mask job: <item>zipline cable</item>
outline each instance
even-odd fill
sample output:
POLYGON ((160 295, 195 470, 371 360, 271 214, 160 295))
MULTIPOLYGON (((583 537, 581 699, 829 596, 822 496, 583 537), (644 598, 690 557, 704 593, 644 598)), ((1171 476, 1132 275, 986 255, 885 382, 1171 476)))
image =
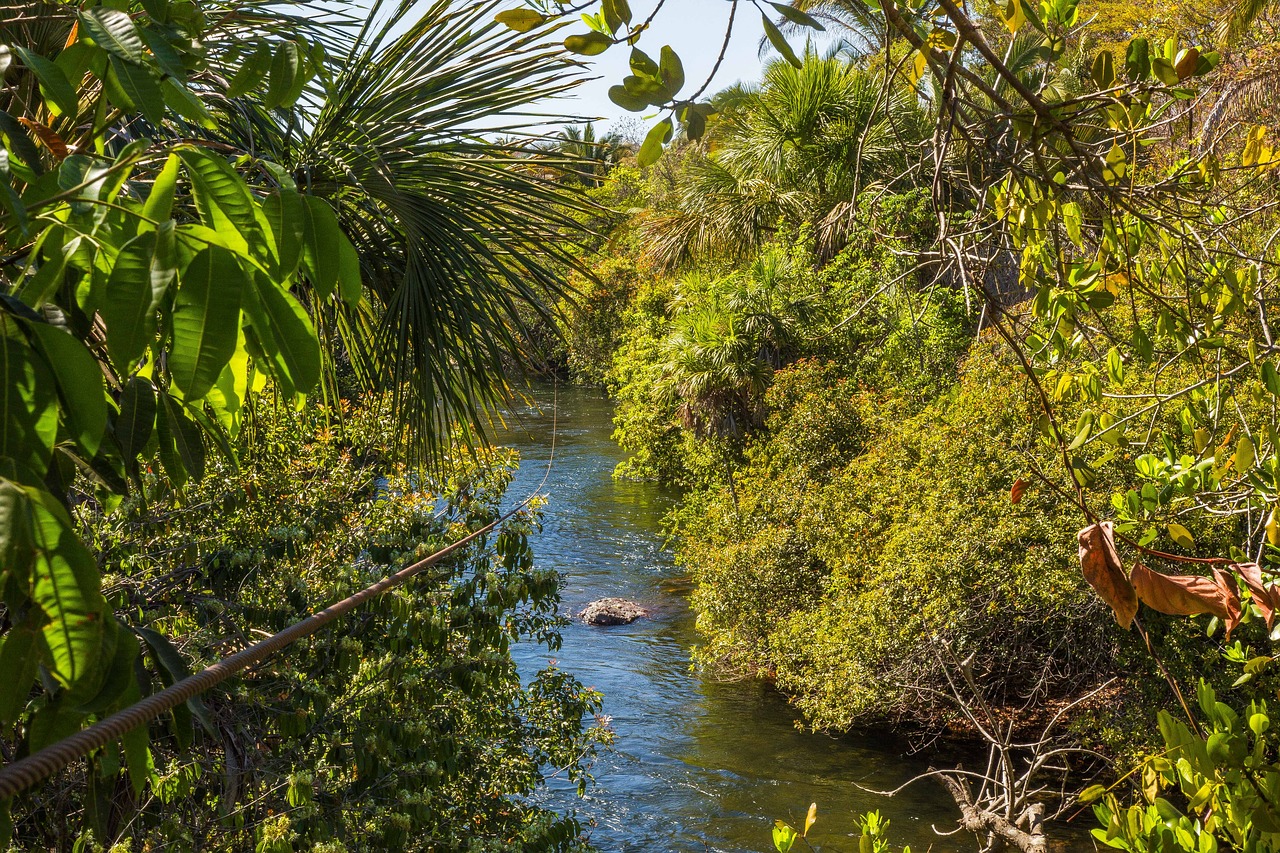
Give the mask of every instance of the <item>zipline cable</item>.
POLYGON ((551 448, 544 476, 538 487, 508 512, 478 530, 388 577, 195 674, 31 755, 0 768, 0 801, 4 801, 35 786, 80 758, 117 740, 137 727, 151 721, 295 642, 314 633, 368 601, 402 584, 506 522, 523 510, 540 494, 548 479, 555 456, 558 413, 558 382, 553 401, 551 448))

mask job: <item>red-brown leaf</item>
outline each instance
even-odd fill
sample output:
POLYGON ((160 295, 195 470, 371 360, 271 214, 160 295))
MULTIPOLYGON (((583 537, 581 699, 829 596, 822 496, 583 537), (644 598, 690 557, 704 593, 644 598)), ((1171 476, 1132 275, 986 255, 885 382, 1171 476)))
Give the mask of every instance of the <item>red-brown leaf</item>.
POLYGON ((1241 576, 1250 592, 1254 602, 1263 616, 1269 630, 1273 625, 1277 610, 1280 610, 1280 591, 1266 586, 1261 574, 1261 570, 1257 563, 1247 563, 1233 564, 1232 568, 1241 576))
POLYGON ((1243 611, 1234 574, 1219 567, 1215 566, 1213 570, 1214 577, 1222 593, 1226 614, 1224 621, 1226 628, 1226 635, 1229 639, 1232 632, 1242 619, 1243 611))
POLYGON ((58 160, 63 160, 68 156, 69 150, 64 140, 54 131, 45 125, 22 116, 19 121, 37 136, 58 160))
POLYGON ((1212 577, 1196 576, 1166 575, 1152 571, 1140 563, 1135 564, 1129 577, 1140 600, 1156 611, 1171 615, 1194 615, 1208 613, 1227 619, 1228 611, 1223 589, 1212 577))
POLYGON ((1027 482, 1019 477, 1012 485, 1010 492, 1011 503, 1015 505, 1020 502, 1027 488, 1027 482))
POLYGON ((1133 586, 1124 572, 1115 546, 1112 522, 1102 522, 1088 527, 1078 532, 1079 554, 1084 577, 1100 596, 1113 610, 1118 624, 1127 631, 1137 611, 1138 599, 1133 586))

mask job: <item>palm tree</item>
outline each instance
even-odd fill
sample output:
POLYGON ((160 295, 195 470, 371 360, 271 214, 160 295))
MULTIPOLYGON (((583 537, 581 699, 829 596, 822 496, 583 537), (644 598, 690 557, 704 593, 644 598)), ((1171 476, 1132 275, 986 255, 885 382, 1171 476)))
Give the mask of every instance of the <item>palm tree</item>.
MULTIPOLYGON (((739 257, 749 256, 770 238, 780 222, 824 222, 836 207, 848 204, 869 188, 893 185, 905 171, 909 152, 921 138, 924 123, 913 91, 899 84, 884 90, 882 78, 836 52, 822 57, 808 52, 800 69, 781 61, 770 63, 758 88, 737 87, 716 99, 722 110, 703 145, 691 159, 673 207, 652 217, 645 227, 654 260, 671 268, 698 254, 719 253, 739 257)), ((819 232, 825 248, 836 248, 842 234, 835 223, 819 232)))
POLYGON ((555 140, 556 153, 569 157, 575 165, 569 168, 569 173, 585 186, 598 187, 602 185, 610 170, 619 163, 629 150, 629 146, 616 134, 609 133, 597 138, 593 124, 589 122, 582 126, 568 125, 555 140))
MULTIPOLYGON (((569 246, 581 227, 572 215, 587 203, 555 180, 554 172, 528 165, 542 155, 540 126, 548 119, 529 115, 529 105, 564 94, 582 80, 579 67, 566 61, 560 48, 537 33, 520 35, 493 21, 501 2, 432 0, 422 8, 412 0, 377 0, 360 26, 335 24, 327 28, 329 62, 325 72, 294 109, 269 111, 245 102, 226 113, 218 134, 224 141, 282 163, 302 190, 328 200, 337 210, 340 224, 359 252, 367 299, 356 309, 317 301, 312 306, 318 329, 365 387, 393 388, 397 413, 415 426, 413 449, 419 458, 437 458, 444 450, 451 423, 462 423, 468 438, 482 438, 491 413, 506 399, 505 370, 527 340, 525 316, 548 320, 555 304, 567 295, 564 272, 579 264, 569 246)), ((571 168, 595 169, 597 145, 560 153, 560 162, 571 168)))

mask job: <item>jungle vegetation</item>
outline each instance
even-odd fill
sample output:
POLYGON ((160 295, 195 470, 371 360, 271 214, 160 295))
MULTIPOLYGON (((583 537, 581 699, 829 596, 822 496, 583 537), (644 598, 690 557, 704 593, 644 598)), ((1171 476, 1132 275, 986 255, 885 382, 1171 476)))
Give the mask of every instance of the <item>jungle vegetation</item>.
MULTIPOLYGON (((534 569, 528 542, 537 506, 498 515, 512 459, 484 448, 486 425, 521 363, 605 386, 617 402, 617 440, 633 454, 617 475, 658 479, 685 489, 671 523, 703 634, 696 663, 723 676, 770 678, 816 729, 895 726, 922 736, 956 732, 990 747, 987 771, 939 772, 982 849, 1045 850, 1044 822, 1093 802, 1100 843, 1130 851, 1280 849, 1280 757, 1269 718, 1280 541, 1280 373, 1271 322, 1276 302, 1275 7, 1263 2, 1202 6, 1061 0, 962 6, 951 0, 728 1, 730 16, 759 10, 773 54, 758 80, 722 89, 686 78, 680 56, 646 40, 649 17, 625 0, 381 3, 360 12, 253 0, 32 1, 0 13, 0 758, 16 763, 454 541, 468 547, 352 616, 341 639, 318 634, 91 751, 0 804, 0 836, 22 849, 578 849, 583 827, 528 798, 552 765, 586 785, 600 697, 554 667, 521 679, 507 652, 514 641, 558 644, 557 577, 534 569), (548 134, 528 108, 574 87, 591 55, 629 50, 631 73, 609 92, 621 109, 661 116, 643 139, 623 140, 583 125, 548 134)), ((886 821, 865 815, 861 848, 887 851, 886 821)), ((785 853, 809 830, 778 825, 773 844, 785 853)))

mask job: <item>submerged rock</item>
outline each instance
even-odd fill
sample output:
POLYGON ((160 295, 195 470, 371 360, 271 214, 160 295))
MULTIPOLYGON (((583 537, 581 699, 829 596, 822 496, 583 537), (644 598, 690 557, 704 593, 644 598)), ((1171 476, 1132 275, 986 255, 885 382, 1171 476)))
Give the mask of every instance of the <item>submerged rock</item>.
POLYGON ((620 598, 604 598, 588 604, 577 616, 587 624, 597 626, 608 626, 628 624, 638 619, 649 615, 649 611, 632 601, 620 598))

